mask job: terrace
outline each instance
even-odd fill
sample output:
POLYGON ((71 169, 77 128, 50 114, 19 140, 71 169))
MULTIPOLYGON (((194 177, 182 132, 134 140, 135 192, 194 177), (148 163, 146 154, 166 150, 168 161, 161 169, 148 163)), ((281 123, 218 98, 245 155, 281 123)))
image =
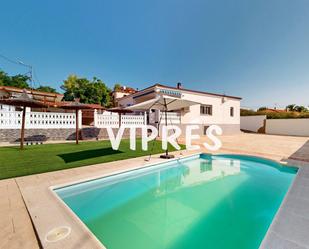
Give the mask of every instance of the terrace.
MULTIPOLYGON (((9 179, 0 181, 1 204, 2 210, 0 220, 4 232, 0 238, 0 247, 9 248, 20 248, 20 244, 26 249, 40 248, 36 237, 31 223, 32 221, 44 248, 73 248, 77 245, 81 248, 102 248, 93 236, 82 226, 60 205, 56 205, 55 198, 48 188, 56 185, 104 176, 136 168, 148 166, 149 162, 145 162, 146 154, 140 154, 138 158, 125 159, 124 153, 118 153, 105 157, 87 158, 92 156, 88 154, 79 161, 71 162, 64 160, 63 164, 68 166, 66 170, 52 172, 9 179), (47 243, 44 238, 47 232, 53 228, 64 224, 69 225, 72 229, 70 236, 65 240, 54 243, 47 243), (112 160, 117 159, 125 160, 120 163, 112 160), (84 167, 76 167, 80 165, 91 165, 84 167)), ((263 243, 261 248, 273 248, 273 244, 280 245, 284 248, 305 248, 309 247, 306 232, 309 227, 306 216, 308 198, 309 153, 308 138, 302 137, 293 137, 250 134, 241 134, 222 137, 223 147, 218 153, 248 154, 268 158, 280 162, 293 164, 301 167, 296 179, 278 213, 263 243)), ((30 147, 22 152, 15 151, 15 158, 17 153, 25 153, 28 149, 34 152, 45 147, 30 147)), ((55 144, 59 148, 55 150, 47 149, 56 155, 65 148, 55 144)), ((27 166, 37 161, 39 153, 27 162, 27 166)), ((86 146, 86 152, 97 143, 87 143, 79 146, 86 146)), ((150 163, 162 162, 156 154, 150 163)), ((77 153, 72 148, 66 150, 62 154, 77 153)), ((182 155, 189 155, 194 152, 183 151, 182 155)), ((172 152, 180 157, 180 152, 172 152)), ((121 150, 125 150, 125 143, 121 150)), ((43 164, 39 160, 36 164, 43 164)), ((12 147, 5 150, 14 150, 12 147)), ((11 152, 7 152, 9 158, 11 152)), ((53 161, 47 164, 52 165, 53 161)))

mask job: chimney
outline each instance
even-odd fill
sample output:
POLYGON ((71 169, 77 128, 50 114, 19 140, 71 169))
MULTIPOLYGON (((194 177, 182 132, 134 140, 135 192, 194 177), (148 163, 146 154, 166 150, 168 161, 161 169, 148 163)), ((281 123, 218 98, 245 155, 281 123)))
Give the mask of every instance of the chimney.
POLYGON ((177 84, 177 88, 180 89, 182 88, 182 85, 179 81, 177 84))

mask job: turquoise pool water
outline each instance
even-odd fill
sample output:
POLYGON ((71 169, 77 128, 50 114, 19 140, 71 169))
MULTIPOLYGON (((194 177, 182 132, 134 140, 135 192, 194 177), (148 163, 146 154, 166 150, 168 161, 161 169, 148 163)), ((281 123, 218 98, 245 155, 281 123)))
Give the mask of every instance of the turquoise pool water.
POLYGON ((202 154, 201 155, 169 163, 162 164, 126 173, 69 186, 54 190, 58 195, 75 213, 108 249, 190 249, 251 249, 258 248, 296 173, 296 168, 283 168, 278 164, 264 159, 246 156, 228 155, 213 156, 202 154))

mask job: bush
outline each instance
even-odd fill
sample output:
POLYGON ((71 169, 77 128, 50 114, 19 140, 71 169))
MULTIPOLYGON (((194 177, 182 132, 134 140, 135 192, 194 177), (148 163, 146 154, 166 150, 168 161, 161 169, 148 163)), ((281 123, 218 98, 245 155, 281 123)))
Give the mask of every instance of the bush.
POLYGON ((304 118, 309 118, 309 113, 305 113, 291 112, 287 112, 285 113, 265 113, 265 114, 267 117, 267 119, 287 119, 304 118))
POLYGON ((263 114, 258 114, 258 112, 252 110, 240 109, 240 116, 248 116, 261 115, 265 115, 263 114))
POLYGON ((270 112, 263 110, 255 111, 251 110, 247 110, 241 109, 240 112, 240 116, 247 116, 262 115, 266 115, 267 117, 267 119, 285 119, 302 118, 309 118, 309 113, 307 112, 270 112))

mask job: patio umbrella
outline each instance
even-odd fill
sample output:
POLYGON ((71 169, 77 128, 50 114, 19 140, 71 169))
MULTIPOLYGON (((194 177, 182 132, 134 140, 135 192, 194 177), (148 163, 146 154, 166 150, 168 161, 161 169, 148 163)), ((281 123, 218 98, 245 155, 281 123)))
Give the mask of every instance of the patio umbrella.
POLYGON ((76 100, 77 101, 68 104, 62 105, 61 108, 69 110, 75 110, 76 116, 76 134, 75 136, 76 140, 76 144, 80 143, 79 142, 79 118, 78 116, 79 110, 86 109, 91 109, 87 104, 83 104, 79 102, 76 100))
POLYGON ((4 99, 0 99, 0 103, 5 105, 9 105, 21 107, 23 108, 22 115, 22 120, 20 144, 20 149, 23 149, 24 145, 24 139, 25 121, 26 111, 26 107, 38 108, 47 107, 47 105, 42 102, 34 100, 33 99, 29 97, 26 90, 24 89, 22 93, 19 97, 15 98, 4 99))
MULTIPOLYGON (((194 105, 201 104, 199 103, 187 100, 181 98, 177 98, 165 95, 160 95, 155 98, 138 104, 127 107, 126 109, 133 110, 147 110, 154 109, 162 111, 166 112, 165 113, 165 124, 167 127, 167 112, 170 111, 177 110, 194 105)), ((165 154, 160 156, 162 158, 167 158, 165 159, 173 158, 174 156, 168 154, 168 149, 166 149, 165 154)))
POLYGON ((134 111, 120 107, 113 107, 115 108, 110 108, 106 110, 108 111, 118 113, 119 117, 119 128, 121 125, 121 118, 122 114, 128 113, 132 113, 134 111))

